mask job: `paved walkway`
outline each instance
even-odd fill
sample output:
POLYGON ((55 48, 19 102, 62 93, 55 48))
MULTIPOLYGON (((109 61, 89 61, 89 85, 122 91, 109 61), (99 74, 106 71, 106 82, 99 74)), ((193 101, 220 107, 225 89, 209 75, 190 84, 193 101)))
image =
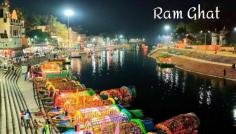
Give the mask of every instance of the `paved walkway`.
POLYGON ((236 81, 236 70, 231 68, 231 65, 225 65, 221 63, 217 63, 213 62, 205 61, 192 58, 190 58, 182 56, 174 56, 171 58, 173 63, 177 65, 176 66, 184 70, 191 71, 189 72, 199 73, 205 75, 221 78, 223 78, 231 80, 236 81), (226 74, 224 77, 224 70, 226 70, 226 74))
POLYGON ((37 112, 39 109, 37 104, 34 98, 33 86, 31 82, 27 81, 24 80, 24 75, 20 75, 18 82, 18 84, 19 88, 23 95, 23 96, 26 100, 26 102, 28 106, 30 111, 33 112, 37 112))
POLYGON ((179 50, 183 50, 187 51, 196 52, 204 54, 217 55, 229 57, 235 57, 236 59, 236 54, 235 54, 231 52, 221 51, 217 51, 217 54, 215 54, 215 51, 207 51, 203 50, 189 49, 182 49, 178 48, 179 50))
POLYGON ((232 64, 229 64, 217 62, 209 61, 200 59, 194 58, 189 57, 180 55, 173 55, 173 56, 186 59, 189 60, 195 61, 198 62, 207 63, 212 64, 225 66, 230 67, 232 67, 232 64))
POLYGON ((44 120, 43 116, 35 116, 35 112, 36 113, 40 111, 39 108, 39 106, 37 102, 35 101, 37 100, 36 97, 35 92, 34 94, 33 86, 32 82, 28 81, 25 81, 24 76, 24 74, 21 74, 19 78, 18 83, 19 88, 22 93, 22 94, 26 101, 26 103, 28 107, 32 114, 34 120, 35 118, 37 121, 40 125, 40 126, 36 132, 40 134, 42 130, 42 128, 45 122, 45 118, 44 120))
MULTIPOLYGON (((223 63, 219 62, 207 61, 208 60, 199 59, 181 55, 173 55, 171 58, 172 63, 176 65, 177 67, 182 69, 188 71, 201 74, 215 77, 228 79, 231 80, 236 81, 236 69, 232 69, 232 64, 223 63), (224 74, 224 70, 226 70, 226 73, 224 77, 224 74)), ((148 55, 151 57, 155 59, 158 57, 158 53, 157 49, 148 55)))

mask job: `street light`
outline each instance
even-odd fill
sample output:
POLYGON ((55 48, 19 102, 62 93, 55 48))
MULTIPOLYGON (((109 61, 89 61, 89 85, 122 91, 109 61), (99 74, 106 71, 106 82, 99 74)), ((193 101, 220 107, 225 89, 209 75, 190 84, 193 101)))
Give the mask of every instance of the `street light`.
POLYGON ((233 28, 234 32, 236 32, 236 27, 233 28))
POLYGON ((34 37, 34 47, 36 44, 36 42, 38 38, 36 34, 34 37))
POLYGON ((65 10, 64 14, 66 15, 64 16, 69 16, 69 17, 74 15, 74 11, 70 9, 66 9, 68 10, 65 10))
MULTIPOLYGON (((205 39, 204 37, 205 43, 206 46, 207 42, 207 34, 210 34, 212 32, 210 31, 206 31, 208 32, 204 32, 204 35, 205 39)), ((201 30, 200 32, 202 35, 203 31, 203 30, 201 30)))
POLYGON ((163 39, 164 43, 168 45, 169 44, 170 44, 171 39, 170 41, 172 34, 170 34, 171 28, 171 26, 167 24, 165 25, 164 26, 164 30, 166 33, 166 37, 164 34, 163 39))
POLYGON ((170 25, 165 25, 164 28, 165 31, 169 31, 171 29, 170 25))
POLYGON ((121 34, 119 37, 121 39, 125 37, 121 34))
POLYGON ((70 37, 69 33, 70 34, 69 28, 70 18, 70 17, 74 15, 74 11, 70 9, 66 9, 68 10, 65 10, 64 14, 67 18, 68 23, 67 21, 68 35, 68 46, 70 46, 70 40, 69 42, 70 37))
POLYGON ((96 38, 94 38, 93 37, 92 42, 95 42, 96 40, 96 38))

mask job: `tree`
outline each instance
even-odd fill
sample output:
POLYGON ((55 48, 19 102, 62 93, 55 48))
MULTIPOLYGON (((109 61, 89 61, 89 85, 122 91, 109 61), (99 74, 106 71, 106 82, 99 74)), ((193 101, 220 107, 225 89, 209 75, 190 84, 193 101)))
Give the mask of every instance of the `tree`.
POLYGON ((33 38, 36 40, 34 41, 41 42, 45 42, 45 39, 49 39, 50 37, 49 33, 43 32, 40 30, 32 30, 28 32, 27 35, 28 37, 33 38))
POLYGON ((68 37, 68 30, 66 25, 58 21, 57 18, 51 15, 36 15, 34 16, 29 16, 26 21, 31 23, 27 23, 27 25, 26 32, 29 37, 34 37, 35 35, 41 39, 49 38, 52 42, 52 39, 48 37, 55 36, 61 39, 62 42, 66 42, 68 37), (43 32, 40 30, 35 30, 35 26, 41 26, 39 25, 47 26, 48 33, 43 32))
POLYGON ((58 21, 54 21, 52 25, 52 30, 51 28, 52 31, 51 32, 56 36, 58 36, 62 38, 62 40, 66 41, 68 36, 68 31, 66 25, 61 23, 58 21))
POLYGON ((186 33, 187 33, 186 28, 186 24, 182 23, 180 23, 176 25, 176 30, 175 28, 176 33, 174 34, 173 39, 177 41, 183 39, 184 38, 186 33))

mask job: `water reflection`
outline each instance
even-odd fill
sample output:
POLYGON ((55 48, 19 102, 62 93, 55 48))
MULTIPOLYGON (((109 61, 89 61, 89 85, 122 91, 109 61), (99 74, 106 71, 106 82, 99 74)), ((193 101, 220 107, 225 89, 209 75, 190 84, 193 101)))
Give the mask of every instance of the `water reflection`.
POLYGON ((174 84, 175 86, 179 86, 179 75, 174 68, 162 68, 158 66, 157 65, 156 70, 158 78, 162 80, 163 82, 168 83, 172 83, 172 87, 174 84))
MULTIPOLYGON (((84 59, 83 60, 84 56, 82 59, 86 64, 91 64, 92 69, 92 73, 93 75, 97 74, 102 75, 102 73, 104 70, 105 72, 104 67, 106 67, 106 70, 116 70, 123 67, 124 63, 125 53, 124 51, 126 50, 113 50, 111 51, 103 51, 94 53, 91 57, 84 59)), ((72 59, 71 66, 72 66, 72 70, 73 72, 78 74, 78 76, 81 72, 82 65, 81 64, 81 59, 72 59)))
POLYGON ((211 104, 212 96, 212 87, 211 86, 207 86, 207 88, 205 84, 202 84, 199 89, 199 104, 201 105, 205 104, 209 106, 211 104))
POLYGON ((80 81, 89 87, 96 89, 106 89, 118 87, 125 85, 135 85, 137 89, 137 97, 134 105, 138 108, 143 109, 146 115, 153 118, 155 122, 159 122, 179 114, 187 112, 195 112, 199 117, 201 121, 201 128, 203 133, 213 133, 216 127, 221 129, 220 132, 225 130, 220 127, 222 123, 227 124, 226 128, 232 127, 236 121, 236 92, 235 88, 236 86, 235 82, 225 81, 223 80, 191 73, 174 68, 160 68, 153 59, 149 59, 141 49, 130 50, 132 51, 125 50, 103 51, 95 53, 90 59, 86 55, 80 60, 72 61, 72 70, 81 76, 80 81))
POLYGON ((71 66, 72 72, 77 74, 79 77, 81 75, 81 71, 82 67, 81 60, 79 59, 72 59, 71 62, 71 66))
POLYGON ((236 126, 236 110, 236 106, 234 106, 235 109, 233 109, 233 113, 234 121, 234 126, 236 126))

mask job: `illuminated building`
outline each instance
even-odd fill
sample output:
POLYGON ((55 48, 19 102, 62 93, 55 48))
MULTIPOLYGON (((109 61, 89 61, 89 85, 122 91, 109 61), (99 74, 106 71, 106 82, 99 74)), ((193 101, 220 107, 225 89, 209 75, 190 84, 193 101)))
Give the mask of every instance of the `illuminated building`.
POLYGON ((22 52, 22 37, 24 37, 24 31, 25 33, 24 25, 24 21, 18 18, 16 10, 14 10, 11 12, 9 8, 10 7, 9 2, 8 0, 4 0, 0 8, 0 56, 7 57, 13 57, 21 54, 22 52))

